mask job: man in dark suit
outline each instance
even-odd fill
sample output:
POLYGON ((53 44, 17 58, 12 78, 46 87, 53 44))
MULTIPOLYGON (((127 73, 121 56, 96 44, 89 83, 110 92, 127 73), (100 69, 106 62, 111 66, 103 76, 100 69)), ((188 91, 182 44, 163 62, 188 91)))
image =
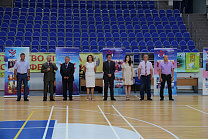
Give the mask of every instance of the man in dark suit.
POLYGON ((44 94, 43 101, 46 101, 47 99, 48 86, 49 86, 50 96, 50 101, 55 101, 53 97, 54 89, 53 90, 54 86, 55 74, 54 70, 58 70, 57 66, 56 65, 56 64, 51 61, 51 56, 47 56, 47 62, 42 64, 41 73, 44 73, 44 79, 43 77, 44 83, 44 94))
POLYGON ((114 97, 114 83, 115 75, 114 77, 115 67, 115 62, 111 61, 112 56, 111 54, 108 54, 106 55, 107 59, 108 60, 103 63, 103 68, 104 76, 103 74, 104 84, 104 97, 103 101, 106 101, 108 96, 108 83, 110 83, 110 92, 111 100, 116 101, 116 99, 114 97))
POLYGON ((70 62, 69 63, 70 59, 67 55, 65 58, 65 63, 61 64, 60 72, 62 76, 63 93, 63 95, 64 99, 62 100, 67 100, 67 85, 68 83, 69 91, 69 99, 70 101, 74 100, 72 98, 73 87, 74 75, 74 64, 70 62))

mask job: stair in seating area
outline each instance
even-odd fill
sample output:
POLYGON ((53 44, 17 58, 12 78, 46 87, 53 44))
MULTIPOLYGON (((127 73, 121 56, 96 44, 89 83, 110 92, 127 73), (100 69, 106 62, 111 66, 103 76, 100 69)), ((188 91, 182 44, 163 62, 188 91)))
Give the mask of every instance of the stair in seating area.
POLYGON ((185 18, 184 23, 186 24, 187 28, 191 35, 191 21, 192 23, 192 41, 193 39, 196 43, 196 45, 195 43, 197 50, 198 48, 201 52, 203 48, 204 47, 208 47, 208 21, 206 15, 206 14, 185 14, 184 16, 185 18), (194 32, 197 31, 197 36, 195 41, 194 38, 195 40, 194 36, 194 32), (199 46, 199 39, 201 39, 201 50, 200 49, 199 46), (187 16, 189 15, 189 27, 188 25, 187 16))

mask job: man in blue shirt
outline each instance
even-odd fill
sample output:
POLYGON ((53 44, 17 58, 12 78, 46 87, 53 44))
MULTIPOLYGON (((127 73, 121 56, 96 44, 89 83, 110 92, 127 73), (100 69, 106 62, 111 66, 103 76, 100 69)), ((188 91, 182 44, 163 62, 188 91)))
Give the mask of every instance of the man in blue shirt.
POLYGON ((29 62, 25 60, 25 54, 23 53, 21 53, 20 56, 21 59, 16 62, 14 68, 15 69, 14 72, 14 79, 17 80, 17 101, 20 101, 21 97, 21 90, 22 82, 23 80, 24 88, 24 101, 29 101, 27 97, 28 97, 28 89, 27 85, 29 84, 26 82, 30 80, 30 67, 29 62))

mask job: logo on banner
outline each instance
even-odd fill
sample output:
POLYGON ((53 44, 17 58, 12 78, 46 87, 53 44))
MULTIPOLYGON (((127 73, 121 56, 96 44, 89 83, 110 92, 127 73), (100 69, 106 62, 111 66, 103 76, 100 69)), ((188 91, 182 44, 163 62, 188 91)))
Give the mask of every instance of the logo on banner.
POLYGON ((104 51, 108 54, 111 54, 112 58, 113 56, 113 51, 109 50, 104 51))
POLYGON ((165 55, 165 51, 159 50, 158 52, 157 50, 158 56, 159 58, 163 57, 165 55))
POLYGON ((16 50, 11 49, 11 51, 8 50, 9 54, 9 56, 13 58, 14 57, 16 56, 16 50))

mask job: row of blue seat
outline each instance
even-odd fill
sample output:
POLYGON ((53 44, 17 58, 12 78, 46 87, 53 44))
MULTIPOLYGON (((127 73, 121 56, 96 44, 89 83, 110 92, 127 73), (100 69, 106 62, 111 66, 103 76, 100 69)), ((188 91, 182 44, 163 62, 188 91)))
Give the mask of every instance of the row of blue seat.
POLYGON ((159 17, 165 17, 165 16, 169 18, 169 17, 173 16, 176 18, 180 16, 179 10, 175 10, 173 11, 169 9, 166 13, 165 10, 159 10, 159 11, 155 9, 151 11, 151 10, 109 10, 109 11, 105 9, 104 10, 100 10, 98 9, 94 10, 90 9, 91 10, 80 9, 82 10, 76 9, 73 10, 69 9, 65 9, 67 10, 62 9, 56 10, 58 9, 43 9, 39 8, 35 10, 36 9, 30 8, 28 11, 26 8, 22 8, 21 11, 17 8, 16 7, 12 10, 14 11, 0 11, 0 14, 1 16, 6 15, 13 16, 11 15, 22 16, 45 16, 61 16, 68 17, 66 16, 81 17, 99 17, 97 16, 104 17, 118 17, 123 16, 124 18, 129 16, 129 17, 133 18, 134 17, 154 17, 152 18, 159 17))
MULTIPOLYGON (((87 41, 86 40, 81 43, 80 41, 75 41, 73 44, 72 41, 66 41, 66 43, 63 42, 65 41, 59 40, 56 45, 56 41, 53 40, 48 43, 48 41, 44 41, 43 39, 39 45, 39 41, 38 40, 34 40, 32 43, 28 40, 24 40, 23 44, 21 40, 16 40, 13 44, 13 41, 11 40, 7 40, 5 44, 5 47, 13 47, 11 46, 18 47, 30 47, 30 45, 32 49, 34 48, 39 50, 43 48, 48 50, 49 49, 54 49, 57 47, 65 47, 63 46, 70 47, 78 47, 81 49, 79 50, 90 49, 97 49, 101 50, 103 48, 101 47, 106 47, 110 48, 117 47, 117 48, 124 47, 133 51, 134 49, 138 49, 139 48, 140 50, 145 49, 148 47, 148 50, 154 49, 154 47, 159 48, 165 47, 166 48, 175 48, 183 50, 188 48, 191 50, 195 49, 195 45, 193 41, 190 41, 186 43, 185 41, 181 41, 178 45, 178 42, 177 41, 173 41, 172 40, 171 45, 169 41, 164 41, 163 43, 159 41, 155 42, 149 41, 146 43, 144 41, 140 41, 138 44, 136 41, 132 41, 130 44, 128 41, 124 41, 122 44, 120 41, 116 41, 115 43, 111 41, 107 41, 106 44, 104 41, 100 41, 99 40, 98 45, 96 41, 91 41, 90 43, 87 41)), ((4 47, 4 41, 2 40, 0 40, 0 44, 2 51, 4 47)))
POLYGON ((151 34, 146 32, 147 33, 141 34, 143 33, 137 33, 136 35, 133 33, 128 33, 130 34, 124 33, 120 33, 122 34, 116 33, 112 33, 114 34, 108 33, 110 32, 103 34, 104 33, 99 33, 96 35, 95 33, 91 33, 88 35, 89 34, 85 32, 81 34, 77 32, 77 33, 72 34, 71 32, 67 32, 65 35, 63 32, 59 32, 57 35, 55 32, 51 32, 49 35, 47 32, 43 32, 41 35, 39 32, 35 32, 32 34, 31 32, 27 32, 24 34, 20 31, 15 34, 16 33, 12 31, 7 34, 5 31, 0 32, 0 39, 3 39, 1 40, 6 41, 6 39, 11 39, 12 41, 17 40, 22 40, 20 41, 27 40, 31 41, 32 39, 40 41, 41 40, 47 40, 45 41, 51 40, 60 41, 58 40, 68 41, 66 40, 74 41, 78 40, 79 41, 85 41, 83 40, 89 41, 87 40, 93 41, 91 40, 103 41, 105 40, 106 42, 110 40, 116 42, 114 41, 119 41, 123 42, 128 40, 129 42, 134 41, 135 41, 139 42, 143 40, 146 42, 150 41, 151 39, 154 43, 155 42, 159 40, 163 42, 167 40, 171 43, 174 39, 175 40, 178 42, 185 40, 187 43, 190 39, 191 40, 190 34, 187 32, 185 32, 182 36, 182 33, 176 33, 175 35, 171 32, 167 34, 163 32, 159 34, 155 33, 151 34))
POLYGON ((155 7, 154 1, 152 1, 146 2, 148 1, 143 2, 137 1, 128 1, 130 2, 124 1, 86 1, 53 1, 55 0, 51 1, 24 1, 22 2, 18 0, 15 1, 15 6, 20 8, 22 7, 26 7, 26 8, 30 7, 51 8, 66 8, 64 7, 76 8, 97 9, 97 8, 102 9, 107 9, 105 8, 112 9, 142 9, 140 8, 147 9, 154 9, 155 7))

